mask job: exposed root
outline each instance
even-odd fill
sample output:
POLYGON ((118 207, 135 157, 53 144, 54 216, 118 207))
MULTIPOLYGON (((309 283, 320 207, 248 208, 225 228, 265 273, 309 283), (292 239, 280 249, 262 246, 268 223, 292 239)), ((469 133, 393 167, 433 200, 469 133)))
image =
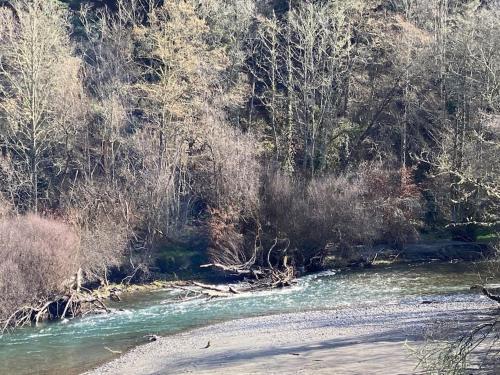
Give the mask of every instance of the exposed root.
POLYGON ((0 322, 1 327, 0 332, 2 334, 7 330, 38 323, 43 320, 63 320, 68 316, 73 317, 85 315, 89 313, 106 312, 110 311, 102 301, 88 293, 85 293, 73 291, 70 295, 56 296, 49 300, 45 300, 33 306, 24 306, 14 312, 5 320, 0 322))
POLYGON ((290 286, 294 283, 295 273, 295 268, 287 264, 288 260, 287 255, 283 259, 283 269, 271 269, 271 283, 270 287, 274 288, 279 287, 283 287, 290 286))
MULTIPOLYGON (((203 268, 211 267, 232 275, 241 277, 250 284, 250 287, 246 287, 244 291, 271 288, 277 288, 291 286, 294 282, 296 273, 294 267, 288 263, 289 258, 287 254, 290 244, 289 238, 280 239, 276 237, 273 242, 267 253, 263 249, 260 240, 260 231, 258 229, 255 244, 253 254, 250 262, 235 263, 233 258, 227 262, 216 262, 200 266, 203 268), (260 251, 264 256, 267 267, 259 267, 254 264, 260 251)), ((211 287, 205 289, 211 289, 217 292, 231 293, 235 294, 242 291, 234 289, 221 291, 219 287, 211 287)))

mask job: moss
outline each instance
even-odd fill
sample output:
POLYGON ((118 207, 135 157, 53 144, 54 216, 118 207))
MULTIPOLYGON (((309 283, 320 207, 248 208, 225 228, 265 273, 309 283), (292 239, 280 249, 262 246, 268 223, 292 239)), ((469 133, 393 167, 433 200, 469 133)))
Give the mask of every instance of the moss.
POLYGON ((494 231, 489 229, 482 229, 484 230, 479 230, 477 233, 477 238, 476 236, 477 241, 484 242, 492 242, 500 239, 500 236, 498 231, 494 231))

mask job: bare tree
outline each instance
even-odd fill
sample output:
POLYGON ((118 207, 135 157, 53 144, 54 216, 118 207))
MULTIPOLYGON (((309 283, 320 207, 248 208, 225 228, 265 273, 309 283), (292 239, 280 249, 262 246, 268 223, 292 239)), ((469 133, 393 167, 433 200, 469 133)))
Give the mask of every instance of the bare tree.
POLYGON ((310 175, 314 175, 316 168, 324 169, 329 150, 339 124, 338 118, 346 106, 348 93, 344 92, 343 86, 349 74, 349 55, 352 51, 351 39, 352 35, 352 28, 348 20, 349 14, 359 7, 358 2, 348 2, 344 4, 330 3, 309 3, 291 4, 286 16, 279 20, 273 12, 269 18, 261 17, 258 26, 254 63, 250 66, 253 74, 263 88, 258 98, 268 108, 274 149, 285 170, 293 171, 296 158, 300 159, 302 170, 308 170, 310 175))
MULTIPOLYGON (((3 143, 10 153, 16 180, 18 193, 27 204, 28 208, 36 212, 39 207, 39 200, 47 197, 54 181, 50 179, 54 176, 61 178, 69 171, 65 157, 70 150, 75 129, 79 125, 76 121, 81 93, 79 74, 80 62, 73 54, 69 39, 69 26, 63 8, 55 2, 35 0, 31 1, 14 1, 12 9, 0 8, 0 109, 3 120, 3 143)), ((19 205, 23 205, 17 196, 19 205)))

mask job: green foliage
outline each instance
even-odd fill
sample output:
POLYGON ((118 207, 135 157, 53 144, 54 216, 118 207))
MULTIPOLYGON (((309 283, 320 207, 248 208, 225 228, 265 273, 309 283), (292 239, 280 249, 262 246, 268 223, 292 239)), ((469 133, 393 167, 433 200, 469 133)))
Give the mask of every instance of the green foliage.
POLYGON ((494 229, 495 228, 480 228, 476 230, 476 237, 477 241, 492 243, 494 243, 500 239, 500 235, 499 231, 494 229))

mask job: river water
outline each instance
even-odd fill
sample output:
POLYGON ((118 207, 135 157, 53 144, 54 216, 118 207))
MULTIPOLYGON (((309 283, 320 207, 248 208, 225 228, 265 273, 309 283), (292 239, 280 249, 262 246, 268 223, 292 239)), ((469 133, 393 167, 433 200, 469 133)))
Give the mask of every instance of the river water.
POLYGON ((337 272, 331 271, 306 276, 299 279, 297 285, 290 288, 237 295, 229 298, 208 301, 200 300, 177 302, 179 292, 159 291, 130 294, 116 307, 122 310, 103 315, 88 316, 61 323, 47 323, 38 327, 26 328, 0 337, 0 374, 77 374, 117 357, 106 348, 116 351, 125 351, 147 341, 143 335, 152 334, 168 335, 196 327, 232 319, 278 313, 341 308, 352 305, 386 303, 419 303, 423 300, 475 300, 468 288, 479 281, 478 274, 483 265, 465 263, 421 263, 423 264, 386 266, 361 270, 337 272))

